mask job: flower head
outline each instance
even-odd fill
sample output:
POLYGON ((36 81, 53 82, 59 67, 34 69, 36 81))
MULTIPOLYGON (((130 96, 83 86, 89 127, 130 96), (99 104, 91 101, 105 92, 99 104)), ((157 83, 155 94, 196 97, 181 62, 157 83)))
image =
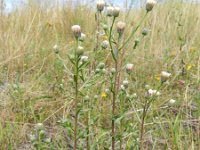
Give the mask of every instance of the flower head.
POLYGON ((84 48, 82 46, 78 46, 77 51, 76 52, 78 56, 80 56, 84 54, 84 48))
POLYGON ((169 100, 169 105, 172 106, 176 103, 176 100, 172 99, 169 100))
POLYGON ((82 63, 86 63, 88 60, 88 56, 81 56, 81 61, 82 63))
POLYGON ((161 74, 161 80, 162 82, 166 82, 168 80, 171 75, 172 74, 164 71, 162 71, 161 74))
POLYGON ((79 36, 79 41, 83 42, 85 40, 86 36, 84 33, 81 33, 80 38, 79 36))
POLYGON ((58 45, 54 45, 53 48, 54 51, 57 55, 59 53, 59 49, 58 45))
POLYGON ((106 40, 105 40, 101 43, 101 47, 104 49, 105 49, 109 46, 109 42, 106 40))
POLYGON ((129 84, 128 80, 124 80, 123 82, 123 86, 126 88, 128 88, 128 84, 129 84))
POLYGON ((131 72, 133 69, 134 65, 132 64, 127 64, 126 67, 126 71, 127 73, 131 73, 131 72))
POLYGON ((114 18, 115 17, 118 17, 120 12, 120 8, 118 7, 114 7, 113 10, 112 14, 114 18))
POLYGON ((81 27, 78 25, 73 25, 71 28, 74 34, 75 38, 77 38, 81 36, 81 27))
POLYGON ((157 2, 154 0, 147 0, 146 4, 146 8, 147 12, 151 11, 157 2))
POLYGON ((105 5, 105 1, 103 0, 98 0, 97 3, 97 10, 100 12, 104 10, 105 5))
POLYGON ((120 35, 121 34, 124 32, 126 25, 126 23, 121 21, 120 20, 117 24, 117 31, 120 35))
POLYGON ((160 94, 160 92, 156 90, 150 89, 148 91, 148 95, 151 96, 159 96, 160 94))
POLYGON ((107 9, 107 16, 111 17, 113 14, 113 9, 115 9, 111 6, 108 6, 107 9))

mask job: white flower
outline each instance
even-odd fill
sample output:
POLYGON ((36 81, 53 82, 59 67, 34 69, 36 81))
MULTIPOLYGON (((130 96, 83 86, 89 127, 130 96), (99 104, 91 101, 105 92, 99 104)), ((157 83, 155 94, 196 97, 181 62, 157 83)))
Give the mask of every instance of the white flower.
POLYGON ((107 89, 105 89, 105 93, 108 94, 110 93, 110 91, 107 87, 107 89))
POLYGON ((172 106, 176 103, 176 100, 172 99, 169 100, 169 105, 172 106))
POLYGON ((131 96, 133 96, 133 98, 137 98, 137 93, 135 93, 131 96))
POLYGON ((113 14, 113 9, 115 9, 111 6, 108 6, 107 9, 107 16, 112 16, 113 14))
POLYGON ((80 46, 78 46, 78 50, 84 50, 84 47, 80 46))
POLYGON ((81 62, 85 63, 86 62, 88 61, 88 56, 81 56, 81 62))
POLYGON ((81 27, 78 25, 73 25, 71 28, 73 32, 75 37, 77 38, 81 36, 81 27))
POLYGON ((101 12, 102 11, 104 10, 105 5, 105 1, 103 0, 98 0, 97 3, 97 10, 101 12))
POLYGON ((43 130, 44 129, 44 125, 41 123, 37 123, 35 127, 37 131, 38 130, 43 130))
POLYGON ((112 75, 116 73, 116 69, 114 67, 113 69, 112 67, 111 72, 112 75))
POLYGON ((147 11, 151 11, 157 2, 154 0, 147 0, 146 5, 146 9, 147 11))
POLYGON ((125 88, 129 88, 128 87, 129 82, 126 80, 123 81, 123 85, 125 88))
POLYGON ((112 14, 114 17, 118 17, 120 12, 120 8, 118 7, 114 7, 113 10, 113 14, 112 14))
POLYGON ((83 42, 85 40, 86 36, 86 35, 83 33, 82 32, 79 38, 80 39, 78 40, 83 42))
POLYGON ((126 25, 126 23, 121 21, 120 20, 117 24, 117 32, 121 34, 122 33, 124 32, 126 25))
POLYGON ((161 95, 159 94, 161 93, 156 90, 150 89, 149 88, 148 93, 150 96, 156 96, 154 95, 158 96, 161 95))
POLYGON ((134 65, 132 64, 127 64, 126 67, 126 72, 129 73, 133 70, 134 65))
POLYGON ((172 74, 164 71, 162 71, 161 74, 161 81, 164 82, 168 80, 168 79, 171 75, 172 74))
POLYGON ((106 40, 105 40, 101 43, 101 47, 104 49, 105 49, 109 46, 109 42, 106 40))
POLYGON ((122 86, 121 84, 120 89, 123 91, 127 90, 126 89, 123 84, 122 86))
POLYGON ((59 52, 59 48, 58 45, 54 45, 53 48, 54 52, 57 53, 59 52))

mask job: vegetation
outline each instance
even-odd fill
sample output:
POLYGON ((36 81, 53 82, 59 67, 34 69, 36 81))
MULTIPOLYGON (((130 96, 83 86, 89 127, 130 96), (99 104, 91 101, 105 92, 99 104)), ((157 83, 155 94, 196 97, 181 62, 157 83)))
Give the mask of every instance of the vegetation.
POLYGON ((97 9, 95 10, 83 5, 73 6, 69 4, 61 8, 57 7, 47 10, 33 3, 26 7, 16 10, 9 14, 0 13, 0 68, 1 72, 0 79, 0 149, 20 149, 41 149, 70 149, 105 150, 109 149, 116 150, 172 149, 183 150, 187 149, 196 150, 200 149, 200 37, 200 5, 175 1, 169 1, 155 5, 154 0, 148 0, 146 6, 141 9, 131 9, 126 12, 118 7, 105 6, 104 2, 100 0, 97 4, 97 9))

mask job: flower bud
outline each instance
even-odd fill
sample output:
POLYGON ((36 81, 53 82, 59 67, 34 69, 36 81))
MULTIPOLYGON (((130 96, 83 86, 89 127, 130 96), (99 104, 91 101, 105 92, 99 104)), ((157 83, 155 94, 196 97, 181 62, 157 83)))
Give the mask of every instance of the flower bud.
POLYGON ((78 48, 76 52, 77 55, 80 56, 84 54, 84 48, 82 46, 78 46, 78 48))
POLYGON ((172 74, 164 71, 162 71, 161 74, 161 80, 162 82, 166 82, 168 80, 171 75, 172 74))
POLYGON ((127 64, 126 67, 126 71, 127 73, 131 73, 132 69, 133 71, 133 66, 135 65, 131 64, 127 64))
POLYGON ((105 49, 109 46, 109 42, 106 40, 105 40, 101 43, 101 47, 104 49, 105 49))
POLYGON ((98 0, 97 3, 97 9, 100 13, 101 12, 104 10, 105 5, 105 1, 103 0, 98 0))
POLYGON ((117 24, 117 31, 120 35, 121 34, 124 32, 126 25, 127 24, 121 21, 120 20, 117 24))
POLYGON ((169 100, 169 105, 172 106, 176 103, 176 100, 172 99, 169 100))
POLYGON ((105 65, 103 62, 100 62, 98 66, 99 69, 104 69, 105 65))
POLYGON ((108 30, 108 26, 105 24, 104 23, 103 28, 105 31, 108 30))
POLYGON ((53 48, 54 51, 57 55, 59 53, 59 49, 58 45, 54 45, 53 48))
POLYGON ((142 32, 142 35, 145 36, 149 33, 149 30, 146 28, 144 28, 142 32))
POLYGON ((75 38, 77 38, 81 36, 81 27, 78 25, 73 25, 71 28, 74 34, 75 38))
POLYGON ((108 6, 107 9, 107 16, 111 17, 113 14, 113 9, 115 9, 111 6, 108 6))
POLYGON ((102 71, 98 68, 96 68, 95 73, 97 74, 101 72, 102 71))
POLYGON ((123 81, 123 85, 127 90, 129 82, 126 80, 123 81))
POLYGON ((148 91, 148 95, 151 96, 159 96, 160 94, 160 92, 156 90, 149 89, 148 91))
POLYGON ((123 84, 122 86, 121 84, 120 89, 123 91, 127 90, 126 89, 123 84))
POLYGON ((37 131, 38 130, 39 132, 39 130, 43 130, 44 129, 44 125, 41 123, 37 123, 35 127, 37 131))
POLYGON ((84 99, 85 101, 89 101, 90 99, 90 98, 87 94, 84 99))
POLYGON ((88 62, 88 56, 81 56, 81 62, 84 63, 88 62))
POLYGON ((80 38, 79 36, 79 41, 83 42, 85 40, 86 36, 84 33, 81 33, 80 38))
POLYGON ((112 67, 111 72, 112 75, 116 73, 116 69, 114 67, 113 69, 112 67))
POLYGON ((137 98, 137 93, 133 93, 132 97, 135 98, 137 98))
POLYGON ((151 11, 157 2, 154 0, 147 0, 146 5, 146 9, 148 12, 151 11))
POLYGON ((107 87, 107 89, 105 89, 105 93, 108 94, 110 93, 110 91, 107 87))
POLYGON ((31 142, 35 142, 37 139, 37 137, 36 136, 31 134, 29 137, 31 142))
POLYGON ((120 12, 120 8, 118 7, 114 7, 113 10, 113 15, 112 13, 113 17, 118 17, 120 12))

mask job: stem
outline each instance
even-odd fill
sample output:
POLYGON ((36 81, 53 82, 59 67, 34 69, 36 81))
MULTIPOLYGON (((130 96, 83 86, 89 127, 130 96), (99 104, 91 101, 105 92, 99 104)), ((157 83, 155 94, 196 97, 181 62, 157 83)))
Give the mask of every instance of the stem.
MULTIPOLYGON (((89 132, 90 134, 89 125, 90 113, 88 110, 86 123, 87 125, 87 132, 86 145, 87 148, 85 149, 90 150, 90 146, 89 143, 90 145, 89 140, 89 132)), ((89 109, 89 100, 88 103, 88 108, 86 109, 89 109)))
POLYGON ((116 18, 114 16, 112 23, 109 34, 109 42, 111 50, 111 52, 112 56, 115 61, 117 60, 116 56, 115 56, 112 44, 112 32, 114 24, 116 18))
POLYGON ((148 103, 148 100, 146 100, 143 110, 142 119, 140 131, 140 138, 139 142, 140 140, 140 145, 139 150, 142 150, 143 149, 143 145, 144 141, 143 140, 144 130, 144 126, 146 115, 147 109, 148 105, 147 107, 148 103))
POLYGON ((94 56, 95 54, 94 59, 92 63, 92 68, 94 69, 96 66, 96 61, 97 51, 99 47, 99 39, 100 25, 100 18, 99 20, 100 16, 99 14, 100 14, 99 10, 96 14, 96 44, 94 50, 94 56))
POLYGON ((117 95, 118 91, 117 88, 118 74, 118 61, 116 58, 115 63, 115 67, 116 71, 114 81, 114 87, 113 94, 112 109, 112 150, 115 150, 115 122, 114 118, 115 116, 116 102, 117 95))
POLYGON ((78 42, 78 38, 76 41, 77 45, 76 43, 75 56, 75 72, 74 76, 75 88, 75 120, 74 125, 75 123, 74 134, 74 150, 78 149, 77 148, 77 130, 78 126, 77 128, 78 124, 78 106, 77 108, 78 100, 78 83, 79 73, 79 69, 78 64, 79 60, 78 56, 79 57, 77 54, 78 42))

